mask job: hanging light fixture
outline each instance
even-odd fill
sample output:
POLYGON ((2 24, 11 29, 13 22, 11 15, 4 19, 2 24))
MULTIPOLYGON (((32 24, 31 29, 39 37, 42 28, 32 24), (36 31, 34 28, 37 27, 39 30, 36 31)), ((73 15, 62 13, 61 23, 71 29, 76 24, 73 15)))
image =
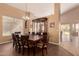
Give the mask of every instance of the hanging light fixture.
POLYGON ((27 8, 27 4, 25 4, 25 8, 26 8, 25 14, 22 18, 25 20, 29 20, 30 18, 30 12, 28 12, 27 8))

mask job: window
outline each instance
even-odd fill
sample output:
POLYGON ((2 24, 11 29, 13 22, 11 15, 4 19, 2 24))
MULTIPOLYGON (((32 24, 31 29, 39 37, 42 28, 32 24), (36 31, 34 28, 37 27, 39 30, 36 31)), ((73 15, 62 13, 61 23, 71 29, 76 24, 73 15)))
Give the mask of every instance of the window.
POLYGON ((17 32, 18 31, 23 32, 23 20, 11 17, 5 16, 3 16, 3 34, 1 35, 6 36, 8 36, 12 34, 10 33, 17 32))
POLYGON ((77 23, 76 26, 76 32, 79 32, 79 23, 77 23))

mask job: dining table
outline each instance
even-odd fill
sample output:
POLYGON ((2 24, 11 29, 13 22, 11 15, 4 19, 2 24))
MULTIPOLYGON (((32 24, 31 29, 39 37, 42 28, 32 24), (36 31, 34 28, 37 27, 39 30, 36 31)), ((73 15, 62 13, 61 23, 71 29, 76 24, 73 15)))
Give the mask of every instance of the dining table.
POLYGON ((29 39, 27 40, 31 43, 33 50, 33 55, 35 55, 35 54, 36 50, 35 52, 37 46, 37 42, 38 43, 41 41, 42 37, 43 36, 35 35, 29 35, 29 39))

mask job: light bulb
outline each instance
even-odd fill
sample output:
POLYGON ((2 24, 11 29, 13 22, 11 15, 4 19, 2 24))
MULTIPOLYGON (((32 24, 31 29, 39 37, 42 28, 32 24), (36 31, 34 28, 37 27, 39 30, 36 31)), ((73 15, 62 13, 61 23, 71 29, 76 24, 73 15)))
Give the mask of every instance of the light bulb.
POLYGON ((27 16, 23 16, 22 18, 26 20, 27 20, 31 19, 27 16))

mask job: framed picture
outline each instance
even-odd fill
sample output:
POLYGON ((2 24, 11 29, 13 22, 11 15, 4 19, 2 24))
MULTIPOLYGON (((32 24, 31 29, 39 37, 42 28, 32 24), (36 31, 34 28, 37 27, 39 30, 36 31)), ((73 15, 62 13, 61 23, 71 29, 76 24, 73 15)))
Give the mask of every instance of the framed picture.
POLYGON ((50 28, 54 28, 55 26, 55 22, 51 22, 53 23, 50 23, 50 28))

